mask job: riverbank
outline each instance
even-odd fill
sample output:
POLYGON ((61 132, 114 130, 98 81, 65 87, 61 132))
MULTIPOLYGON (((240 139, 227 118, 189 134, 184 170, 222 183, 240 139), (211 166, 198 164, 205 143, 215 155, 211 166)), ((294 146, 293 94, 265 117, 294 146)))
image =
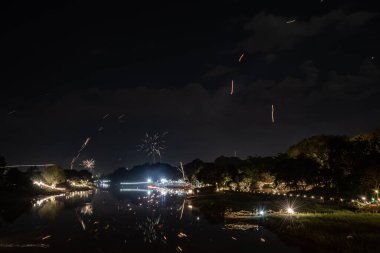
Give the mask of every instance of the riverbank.
POLYGON ((327 202, 316 200, 305 200, 301 198, 286 198, 279 196, 257 195, 238 193, 212 193, 214 194, 195 196, 188 199, 192 205, 202 210, 207 210, 223 216, 224 221, 229 223, 234 222, 256 224, 263 226, 275 232, 288 241, 293 244, 303 246, 307 245, 308 251, 313 250, 320 252, 377 252, 377 246, 380 239, 380 214, 354 211, 350 206, 341 203, 333 202, 327 202), (296 213, 292 214, 286 213, 286 210, 290 205, 296 213), (263 211, 264 215, 258 215, 259 210, 263 211))
POLYGON ((15 189, 3 190, 0 191, 0 198, 17 198, 15 199, 31 198, 41 196, 58 195, 56 194, 68 193, 78 191, 84 191, 93 190, 96 188, 94 187, 74 187, 66 188, 64 191, 60 190, 49 189, 45 189, 38 187, 31 187, 30 189, 26 190, 15 189))

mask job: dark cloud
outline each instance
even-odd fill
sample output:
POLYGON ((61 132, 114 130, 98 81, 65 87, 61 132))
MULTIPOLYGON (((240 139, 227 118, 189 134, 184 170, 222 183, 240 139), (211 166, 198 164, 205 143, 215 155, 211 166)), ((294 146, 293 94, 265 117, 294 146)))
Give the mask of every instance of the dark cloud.
POLYGON ((121 166, 129 166, 149 160, 145 155, 137 152, 136 147, 146 132, 167 132, 167 148, 162 161, 174 163, 186 162, 196 158, 211 160, 220 155, 233 155, 236 150, 240 157, 251 155, 272 155, 283 151, 300 139, 314 134, 354 134, 379 127, 380 123, 380 88, 378 19, 376 10, 325 5, 318 10, 319 2, 308 8, 303 5, 276 4, 270 8, 247 8, 246 1, 234 1, 233 5, 227 1, 214 16, 215 5, 182 6, 182 12, 169 4, 160 10, 144 8, 134 15, 116 14, 110 9, 111 16, 99 20, 96 7, 89 18, 83 11, 74 12, 76 18, 66 27, 71 11, 61 10, 56 20, 47 15, 41 21, 35 20, 9 34, 7 39, 9 51, 5 58, 7 67, 0 76, 2 83, 10 83, 0 94, 0 152, 11 163, 59 163, 66 167, 87 137, 92 136, 91 142, 79 159, 94 158, 100 170, 109 171, 121 166), (34 44, 18 43, 26 34, 19 31, 39 32, 34 44), (58 24, 66 33, 54 29, 47 37, 44 27, 54 27, 58 24), (236 82, 234 95, 229 95, 231 78, 236 82), (271 121, 271 104, 275 106, 275 125, 271 121), (45 48, 50 36, 55 37, 54 43, 45 48), (243 51, 246 55, 241 63, 237 60, 243 51), (290 19, 296 19, 295 23, 285 24, 290 19), (134 19, 145 23, 140 25, 134 19), (100 22, 93 25, 92 20, 100 22))
POLYGON ((8 120, 6 129, 9 140, 18 139, 18 145, 9 147, 5 155, 19 161, 11 153, 22 152, 26 154, 21 161, 33 160, 44 161, 42 154, 48 154, 67 167, 71 159, 86 137, 92 136, 92 141, 82 157, 95 157, 99 166, 107 170, 108 167, 127 166, 146 161, 146 157, 136 151, 136 146, 145 132, 161 132, 168 131, 168 150, 163 156, 164 161, 175 163, 181 160, 188 161, 196 157, 208 160, 222 154, 232 155, 235 149, 240 155, 269 154, 285 150, 293 141, 307 134, 317 134, 327 126, 345 123, 346 130, 354 131, 366 124, 379 123, 375 116, 357 123, 357 117, 370 114, 380 115, 378 100, 369 101, 380 94, 379 81, 380 70, 371 62, 364 62, 357 73, 348 75, 331 72, 326 80, 321 79, 319 71, 310 60, 299 65, 301 77, 289 76, 280 81, 266 80, 258 80, 248 84, 237 84, 234 96, 229 96, 229 86, 225 85, 213 91, 206 89, 204 85, 194 83, 178 88, 157 89, 140 86, 133 88, 122 88, 115 90, 106 90, 95 88, 67 93, 53 101, 41 101, 23 115, 8 120), (271 103, 276 106, 276 125, 272 125, 270 119, 271 103), (117 119, 120 115, 125 115, 122 122, 117 119), (109 118, 103 119, 104 114, 109 114, 109 118), (103 131, 99 132, 99 127, 104 127, 103 131), (28 122, 27 128, 22 122, 28 122), (36 108, 44 108, 37 112, 36 108))
POLYGON ((292 48, 306 39, 329 32, 333 35, 338 36, 345 34, 351 33, 377 15, 378 14, 367 12, 363 12, 347 13, 342 10, 335 10, 321 16, 314 16, 307 20, 298 19, 294 17, 277 16, 263 12, 258 14, 249 22, 244 27, 247 32, 253 34, 248 38, 242 42, 242 46, 249 52, 268 52, 276 50, 284 50, 292 48), (293 20, 295 18, 295 22, 288 24, 287 21, 293 20))
POLYGON ((204 78, 208 78, 221 77, 236 72, 236 68, 234 68, 226 66, 215 66, 207 71, 202 77, 204 78))

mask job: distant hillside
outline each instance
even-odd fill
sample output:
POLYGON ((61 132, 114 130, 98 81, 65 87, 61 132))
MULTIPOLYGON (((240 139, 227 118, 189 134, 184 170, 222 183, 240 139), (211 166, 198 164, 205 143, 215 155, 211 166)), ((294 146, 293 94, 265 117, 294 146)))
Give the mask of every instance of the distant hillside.
POLYGON ((356 135, 350 138, 352 139, 349 140, 353 141, 366 140, 366 141, 375 140, 380 141, 380 128, 378 128, 373 131, 366 133, 356 135))

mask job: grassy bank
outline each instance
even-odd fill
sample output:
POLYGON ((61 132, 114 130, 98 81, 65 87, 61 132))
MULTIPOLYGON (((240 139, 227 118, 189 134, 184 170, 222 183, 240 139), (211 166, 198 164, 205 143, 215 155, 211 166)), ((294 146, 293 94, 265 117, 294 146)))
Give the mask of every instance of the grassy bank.
POLYGON ((309 251, 312 249, 319 252, 323 251, 332 252, 378 252, 377 246, 380 242, 380 214, 359 212, 350 210, 350 207, 334 202, 324 202, 316 200, 292 199, 276 196, 256 195, 236 193, 222 193, 198 196, 189 199, 193 205, 210 213, 212 209, 218 214, 223 214, 223 219, 229 222, 239 221, 240 222, 259 224, 275 232, 292 243, 304 246, 306 245, 309 251), (280 212, 289 204, 293 205, 297 213, 293 215, 280 212), (262 217, 256 216, 254 210, 256 209, 264 209, 270 212, 262 217))
POLYGON ((325 201, 314 199, 293 198, 283 197, 285 196, 255 194, 231 192, 227 192, 223 193, 216 193, 194 196, 188 199, 196 206, 200 208, 230 209, 234 211, 245 210, 253 210, 257 208, 263 208, 267 211, 271 210, 275 212, 285 209, 288 205, 292 205, 296 208, 298 212, 319 213, 330 213, 342 210, 352 210, 351 207, 339 202, 325 201))
POLYGON ((302 213, 293 215, 281 214, 270 214, 257 222, 289 238, 306 241, 335 252, 378 252, 378 245, 380 241, 380 214, 362 213, 357 213, 349 211, 339 211, 332 213, 302 213))

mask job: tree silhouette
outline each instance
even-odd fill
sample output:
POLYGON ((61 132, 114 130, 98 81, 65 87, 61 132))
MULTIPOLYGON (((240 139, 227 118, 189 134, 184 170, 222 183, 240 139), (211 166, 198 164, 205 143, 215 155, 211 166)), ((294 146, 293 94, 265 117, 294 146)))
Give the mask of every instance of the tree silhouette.
POLYGON ((64 170, 60 167, 56 165, 52 165, 54 166, 50 166, 43 169, 41 175, 46 182, 54 187, 58 184, 63 182, 66 180, 66 176, 64 170))

